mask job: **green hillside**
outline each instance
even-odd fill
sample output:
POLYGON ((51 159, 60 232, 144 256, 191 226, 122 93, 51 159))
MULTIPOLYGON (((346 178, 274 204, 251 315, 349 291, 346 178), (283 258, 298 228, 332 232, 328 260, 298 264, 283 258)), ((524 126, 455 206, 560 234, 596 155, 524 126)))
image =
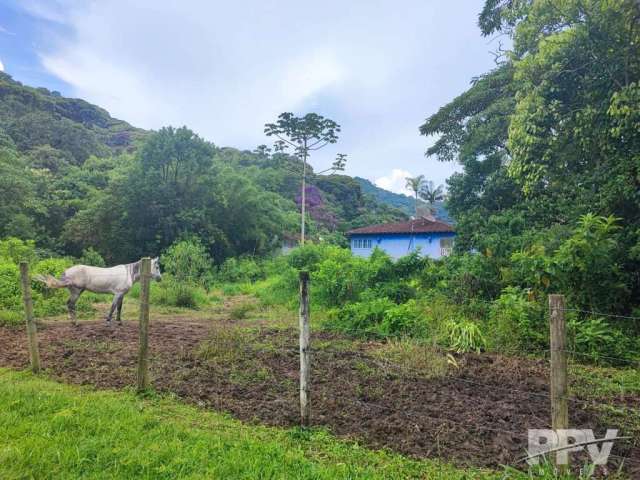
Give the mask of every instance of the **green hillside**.
MULTIPOLYGON (((253 152, 218 146, 203 139, 187 128, 164 128, 157 132, 145 131, 110 116, 106 110, 82 100, 67 98, 46 89, 26 86, 0 72, 0 238, 10 236, 35 240, 39 248, 52 253, 78 255, 90 246, 110 261, 122 261, 162 251, 179 238, 196 235, 201 238, 212 256, 219 261, 234 255, 266 253, 277 249, 285 238, 295 237, 299 228, 301 162, 294 156, 257 149, 253 152)), ((315 175, 312 170, 308 177, 307 198, 310 237, 345 245, 344 231, 358 226, 407 218, 402 210, 364 194, 358 181, 346 175, 315 175)))
POLYGON ((91 155, 104 157, 126 151, 131 151, 147 136, 145 131, 134 127, 123 121, 112 118, 107 111, 83 100, 62 97, 59 93, 42 88, 32 88, 14 80, 7 74, 0 72, 0 129, 12 139, 18 151, 26 154, 36 161, 46 161, 61 163, 83 164, 91 155))
MULTIPOLYGON (((376 202, 381 203, 400 210, 409 216, 414 215, 414 199, 406 195, 396 193, 380 188, 372 182, 362 177, 354 177, 360 186, 364 194, 373 198, 376 202)), ((436 211, 435 216, 440 219, 447 222, 454 222, 449 214, 443 201, 435 202, 434 207, 436 211)), ((419 200, 420 204, 423 201, 419 200)))

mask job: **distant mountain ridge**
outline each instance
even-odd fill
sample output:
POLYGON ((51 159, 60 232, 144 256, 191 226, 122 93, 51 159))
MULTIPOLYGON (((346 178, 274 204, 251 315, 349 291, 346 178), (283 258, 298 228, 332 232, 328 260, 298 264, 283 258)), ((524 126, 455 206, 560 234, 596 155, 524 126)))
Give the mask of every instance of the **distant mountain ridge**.
MULTIPOLYGON (((372 182, 364 178, 356 176, 354 179, 359 183, 362 190, 365 195, 372 196, 376 201, 399 209, 407 215, 412 216, 415 211, 414 198, 403 194, 392 192, 377 186, 372 182)), ((435 202, 435 217, 448 223, 454 223, 452 218, 450 217, 443 201, 435 202)))

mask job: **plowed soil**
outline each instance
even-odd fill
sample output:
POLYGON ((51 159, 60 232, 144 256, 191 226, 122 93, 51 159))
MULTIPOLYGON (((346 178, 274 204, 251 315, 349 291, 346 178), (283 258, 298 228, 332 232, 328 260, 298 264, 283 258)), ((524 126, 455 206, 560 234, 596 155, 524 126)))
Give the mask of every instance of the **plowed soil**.
MULTIPOLYGON (((430 379, 414 375, 395 374, 382 366, 372 351, 377 345, 363 342, 345 342, 344 338, 329 333, 318 333, 312 336, 312 345, 318 345, 312 356, 312 424, 329 428, 336 435, 353 439, 374 448, 386 448, 416 457, 438 457, 460 464, 493 467, 503 464, 515 465, 525 452, 528 428, 549 428, 548 372, 545 361, 508 358, 495 355, 468 355, 458 358, 459 368, 451 368, 445 377, 430 379)), ((298 372, 297 331, 293 329, 278 330, 262 328, 243 336, 227 335, 235 328, 233 324, 183 318, 153 321, 150 330, 151 376, 154 387, 160 391, 172 392, 190 402, 227 412, 241 420, 281 426, 295 426, 298 422, 298 372), (224 343, 223 348, 206 353, 206 340, 224 343)), ((134 385, 138 340, 137 324, 131 323, 111 327, 95 322, 86 322, 75 328, 66 322, 43 324, 39 329, 42 363, 50 376, 66 382, 116 389, 134 385)), ((28 367, 24 329, 0 328, 0 366, 18 368, 28 367)), ((603 420, 591 402, 571 402, 570 423, 573 428, 594 428, 598 437, 613 426, 603 420)), ((630 457, 640 465, 640 450, 628 443, 615 446, 613 453, 630 457)), ((640 409, 640 398, 626 397, 606 400, 611 403, 640 409)), ((629 466, 633 475, 640 475, 639 466, 629 466)))

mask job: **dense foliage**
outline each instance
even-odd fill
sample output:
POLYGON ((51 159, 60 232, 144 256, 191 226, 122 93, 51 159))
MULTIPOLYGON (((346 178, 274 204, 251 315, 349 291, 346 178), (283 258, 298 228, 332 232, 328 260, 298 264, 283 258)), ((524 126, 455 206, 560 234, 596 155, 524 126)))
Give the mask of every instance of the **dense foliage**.
MULTIPOLYGON (((27 88, 0 73, 0 238, 17 237, 0 242, 0 300, 7 313, 19 309, 16 278, 18 258, 27 258, 36 270, 58 273, 71 260, 94 264, 129 261, 150 254, 161 254, 168 280, 151 292, 158 304, 198 307, 206 302, 207 290, 222 282, 255 284, 251 289, 266 303, 295 304, 298 270, 310 270, 314 305, 328 311, 327 326, 350 334, 379 337, 415 336, 460 351, 488 349, 510 353, 539 352, 548 348, 546 302, 549 293, 563 293, 568 300, 572 347, 590 358, 638 358, 640 321, 600 314, 640 316, 640 38, 638 3, 630 0, 487 0, 478 22, 484 35, 508 35, 514 48, 499 55, 496 68, 474 79, 469 89, 428 118, 419 131, 438 138, 426 154, 462 165, 462 171, 449 178, 446 205, 456 223, 457 235, 455 254, 439 262, 412 255, 395 262, 379 251, 368 260, 352 256, 344 247, 346 229, 403 218, 416 207, 412 198, 382 192, 369 182, 343 175, 317 175, 310 171, 305 192, 309 238, 316 243, 272 259, 284 241, 297 238, 302 163, 297 157, 262 146, 251 152, 215 146, 185 127, 145 133, 119 121, 97 107, 41 89, 27 88)), ((62 305, 54 293, 41 292, 43 308, 58 312, 62 305)), ((438 195, 428 196, 439 211, 438 195)))
MULTIPOLYGON (((273 154, 265 147, 252 152, 217 147, 186 128, 164 128, 157 132, 145 132, 113 118, 106 111, 81 100, 64 98, 56 92, 24 86, 0 72, 0 238, 11 236, 35 240, 41 254, 81 256, 90 247, 108 263, 131 261, 141 256, 158 254, 180 238, 197 235, 210 256, 217 261, 240 254, 266 254, 279 248, 284 240, 293 236, 297 229, 295 214, 300 208, 300 176, 303 164, 295 157, 282 153, 273 154)), ((405 215, 398 210, 375 201, 350 177, 338 175, 316 175, 310 169, 307 204, 310 236, 344 244, 343 232, 354 226, 401 218, 405 215)))
MULTIPOLYGON (((640 92, 640 36, 638 3, 625 0, 544 0, 509 2, 489 0, 480 16, 480 27, 485 35, 505 34, 513 40, 513 49, 500 58, 498 67, 474 80, 470 89, 429 117, 420 130, 425 135, 437 135, 439 139, 426 153, 444 161, 458 161, 464 170, 449 179, 449 210, 458 223, 458 252, 475 249, 484 257, 483 262, 492 266, 484 280, 493 285, 512 285, 531 290, 535 296, 544 291, 568 294, 575 308, 630 314, 639 304, 640 287, 638 246, 640 239, 640 121, 638 103, 640 92)), ((493 298, 500 292, 482 291, 486 299, 493 298)))

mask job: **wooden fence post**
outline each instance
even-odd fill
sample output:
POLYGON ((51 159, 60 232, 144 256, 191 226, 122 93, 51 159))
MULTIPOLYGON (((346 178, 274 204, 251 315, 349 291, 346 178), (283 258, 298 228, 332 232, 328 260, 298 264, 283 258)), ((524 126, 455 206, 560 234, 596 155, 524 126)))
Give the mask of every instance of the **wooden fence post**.
POLYGON ((28 262, 20 262, 21 285, 22 289, 25 313, 27 335, 28 339, 28 346, 30 357, 31 368, 34 373, 40 372, 40 360, 37 336, 37 331, 33 313, 33 304, 31 290, 31 282, 29 274, 28 262))
POLYGON ((151 272, 151 261, 149 257, 145 257, 141 259, 140 281, 141 285, 140 296, 139 327, 139 349, 137 379, 137 388, 138 392, 148 389, 149 385, 148 360, 148 340, 149 318, 149 304, 151 272))
POLYGON ((300 282, 300 296, 299 327, 300 335, 299 339, 300 349, 300 399, 301 425, 306 428, 310 423, 310 403, 309 399, 310 389, 310 352, 309 348, 310 340, 309 311, 309 273, 305 271, 301 271, 299 276, 300 282))
POLYGON ((569 428, 568 409, 568 404, 567 400, 568 392, 568 383, 566 341, 565 300, 564 295, 549 295, 550 323, 550 381, 552 430, 556 431, 569 428))

